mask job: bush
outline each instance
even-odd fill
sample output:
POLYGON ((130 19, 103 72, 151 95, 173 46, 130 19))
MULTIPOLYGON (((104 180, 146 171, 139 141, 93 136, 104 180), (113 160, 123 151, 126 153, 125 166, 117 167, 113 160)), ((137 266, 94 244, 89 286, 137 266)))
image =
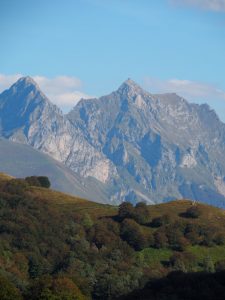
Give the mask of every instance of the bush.
POLYGON ((28 187, 28 183, 23 179, 12 179, 9 181, 7 181, 3 189, 4 192, 11 194, 15 194, 19 195, 23 194, 27 187, 28 187))
POLYGON ((193 224, 187 224, 186 229, 185 227, 185 232, 184 234, 186 238, 190 241, 192 245, 197 245, 201 243, 202 239, 202 238, 200 234, 201 234, 201 229, 199 225, 193 224))
POLYGON ((70 279, 66 277, 51 278, 50 276, 43 276, 42 278, 36 279, 30 287, 28 292, 27 299, 34 300, 40 300, 38 299, 47 300, 61 300, 59 299, 66 300, 83 300, 87 299, 82 293, 75 283, 70 279))
POLYGON ((48 188, 50 188, 51 184, 49 178, 45 176, 39 176, 37 177, 39 182, 40 182, 41 187, 48 188))
POLYGON ((39 181, 37 176, 29 176, 31 177, 26 177, 25 179, 27 183, 31 186, 35 186, 40 187, 41 186, 40 181, 39 181))
POLYGON ((216 233, 216 234, 214 238, 214 240, 215 244, 220 245, 224 245, 225 243, 225 233, 223 232, 220 232, 216 233))
POLYGON ((142 231, 142 230, 141 226, 131 219, 125 219, 122 224, 121 233, 121 237, 131 246, 136 250, 141 250, 147 247, 147 238, 142 231))
POLYGON ((166 227, 166 232, 168 239, 169 246, 174 250, 180 251, 184 251, 185 249, 189 244, 188 240, 184 237, 185 225, 181 222, 176 222, 173 224, 171 224, 166 227))
POLYGON ((189 208, 188 208, 185 213, 184 216, 187 218, 197 218, 201 215, 201 211, 199 207, 197 206, 193 206, 189 208))
POLYGON ((170 216, 166 214, 160 217, 154 218, 151 223, 151 226, 154 227, 159 227, 165 225, 172 223, 170 222, 172 221, 170 216))
POLYGON ((119 231, 118 228, 117 223, 110 220, 103 220, 105 219, 98 221, 98 223, 97 223, 91 227, 88 233, 89 240, 90 242, 95 244, 98 248, 99 249, 103 247, 103 246, 110 247, 115 247, 118 243, 118 237, 117 232, 119 231))
POLYGON ((145 202, 140 202, 138 203, 137 203, 134 209, 133 214, 133 219, 138 223, 142 225, 143 225, 149 222, 150 216, 149 212, 148 207, 145 202))
POLYGON ((118 214, 120 221, 122 221, 126 218, 132 218, 134 213, 134 208, 132 204, 128 202, 124 202, 120 204, 118 214))
POLYGON ((160 248, 164 248, 168 246, 168 239, 166 234, 164 230, 157 230, 154 235, 154 246, 159 249, 160 248))
POLYGON ((193 254, 189 252, 185 252, 181 253, 179 252, 175 252, 170 258, 170 263, 173 268, 173 269, 178 270, 184 272, 191 272, 196 271, 196 269, 198 265, 197 257, 193 254))
POLYGON ((207 256, 203 261, 203 267, 204 271, 206 271, 208 273, 214 273, 215 271, 215 267, 211 257, 209 256, 207 256))
POLYGON ((218 261, 215 265, 216 272, 217 271, 221 271, 225 270, 225 258, 224 260, 218 261))
POLYGON ((22 297, 18 289, 13 286, 7 279, 0 275, 0 299, 3 300, 22 300, 22 297))

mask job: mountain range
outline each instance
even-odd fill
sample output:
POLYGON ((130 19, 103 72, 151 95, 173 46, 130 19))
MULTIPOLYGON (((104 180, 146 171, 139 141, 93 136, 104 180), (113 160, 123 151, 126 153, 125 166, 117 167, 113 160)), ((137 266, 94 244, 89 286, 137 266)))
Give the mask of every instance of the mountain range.
MULTIPOLYGON (((106 96, 94 99, 81 99, 77 105, 66 115, 45 96, 31 77, 23 77, 0 95, 0 136, 11 141, 28 145, 52 157, 80 176, 84 180, 88 180, 98 187, 101 195, 96 191, 95 195, 102 203, 107 198, 110 203, 117 204, 125 200, 133 202, 144 201, 151 203, 156 203, 179 198, 189 198, 224 207, 225 203, 225 163, 224 159, 225 141, 225 124, 221 122, 215 112, 206 104, 201 105, 190 103, 174 93, 154 95, 145 91, 131 79, 126 80, 117 90, 106 96)), ((94 198, 90 189, 88 199, 94 198)))

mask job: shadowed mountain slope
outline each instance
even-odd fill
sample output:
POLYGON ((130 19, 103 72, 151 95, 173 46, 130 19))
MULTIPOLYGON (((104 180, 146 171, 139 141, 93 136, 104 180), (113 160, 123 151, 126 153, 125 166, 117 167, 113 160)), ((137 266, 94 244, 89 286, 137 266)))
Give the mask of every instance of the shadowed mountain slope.
POLYGON ((95 180, 90 178, 83 179, 61 163, 52 158, 48 155, 40 152, 27 145, 9 141, 4 139, 0 139, 0 171, 12 175, 12 176, 21 178, 34 175, 39 176, 44 175, 49 177, 53 189, 85 198, 98 202, 107 202, 107 196, 101 190, 101 183, 99 183, 95 180))

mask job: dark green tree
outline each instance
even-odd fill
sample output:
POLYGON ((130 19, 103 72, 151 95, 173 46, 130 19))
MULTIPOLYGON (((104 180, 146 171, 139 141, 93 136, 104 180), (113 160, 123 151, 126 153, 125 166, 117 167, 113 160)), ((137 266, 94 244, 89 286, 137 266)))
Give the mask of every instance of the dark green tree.
POLYGON ((122 221, 126 218, 132 218, 134 213, 134 209, 133 205, 129 202, 124 202, 119 205, 119 209, 118 214, 120 221, 122 221))

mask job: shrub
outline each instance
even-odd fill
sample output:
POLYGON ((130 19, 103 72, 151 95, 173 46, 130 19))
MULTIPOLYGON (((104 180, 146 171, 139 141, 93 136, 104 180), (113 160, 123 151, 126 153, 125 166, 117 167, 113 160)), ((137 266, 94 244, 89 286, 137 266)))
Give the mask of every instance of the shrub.
POLYGON ((170 263, 173 268, 173 269, 185 272, 191 272, 196 271, 197 266, 198 264, 197 257, 193 254, 189 252, 175 252, 170 258, 170 263))
POLYGON ((216 263, 215 266, 216 271, 221 271, 225 270, 225 259, 223 260, 221 260, 216 263))
POLYGON ((95 244, 98 248, 101 248, 102 246, 113 247, 118 244, 118 240, 119 238, 115 232, 114 234, 114 229, 116 232, 118 228, 116 223, 112 221, 108 223, 107 220, 105 220, 103 219, 91 227, 88 233, 89 240, 90 242, 95 244))
POLYGON ((44 276, 40 278, 35 280, 34 280, 32 284, 29 288, 28 296, 27 299, 33 300, 37 300, 41 299, 46 300, 58 300, 62 299, 69 300, 83 300, 87 299, 82 293, 75 283, 70 279, 66 277, 51 278, 50 276, 44 276))
POLYGON ((26 189, 28 187, 28 183, 23 179, 12 179, 9 181, 7 181, 3 189, 4 192, 11 194, 15 194, 19 195, 23 194, 23 193, 26 189))
POLYGON ((225 233, 221 231, 221 232, 216 233, 215 238, 214 236, 214 240, 215 244, 220 245, 224 245, 225 243, 225 233))
POLYGON ((133 219, 138 223, 142 225, 148 223, 149 221, 150 216, 149 212, 148 207, 145 202, 141 202, 137 203, 133 211, 133 219))
POLYGON ((201 215, 201 211, 199 207, 197 206, 193 206, 189 208, 188 208, 185 213, 184 216, 187 218, 197 218, 201 215))
POLYGON ((18 289, 14 287, 14 285, 10 283, 7 279, 0 275, 0 299, 3 300, 22 300, 22 297, 18 289))
POLYGON ((133 217, 134 209, 133 205, 131 203, 127 202, 124 202, 120 204, 118 214, 120 221, 122 221, 126 218, 131 218, 133 217))
POLYGON ((85 229, 89 229, 93 226, 93 222, 89 214, 87 213, 85 213, 82 218, 81 220, 81 224, 83 225, 85 229))
POLYGON ((190 241, 192 245, 196 245, 201 243, 202 239, 201 235, 200 237, 201 231, 201 229, 199 225, 195 224, 187 224, 187 226, 186 226, 184 234, 186 238, 190 241))
POLYGON ((142 231, 141 226, 131 219, 125 219, 122 224, 121 233, 121 237, 130 245, 136 250, 140 250, 144 249, 147 245, 147 238, 142 231))
POLYGON ((215 267, 211 257, 209 256, 207 256, 203 261, 203 267, 204 271, 208 272, 206 273, 211 273, 215 272, 215 267))
POLYGON ((164 248, 168 246, 168 239, 166 234, 164 230, 157 230, 154 235, 154 246, 157 248, 164 248))
POLYGON ((25 179, 27 183, 31 186, 36 186, 40 187, 41 186, 40 181, 39 181, 37 176, 28 176, 30 177, 26 177, 25 179))
POLYGON ((45 176, 39 176, 37 177, 39 182, 40 182, 41 187, 48 188, 50 188, 51 184, 49 178, 45 176))
POLYGON ((170 216, 166 214, 160 217, 154 218, 151 223, 151 226, 154 227, 159 227, 165 225, 172 223, 170 222, 172 221, 170 216))

